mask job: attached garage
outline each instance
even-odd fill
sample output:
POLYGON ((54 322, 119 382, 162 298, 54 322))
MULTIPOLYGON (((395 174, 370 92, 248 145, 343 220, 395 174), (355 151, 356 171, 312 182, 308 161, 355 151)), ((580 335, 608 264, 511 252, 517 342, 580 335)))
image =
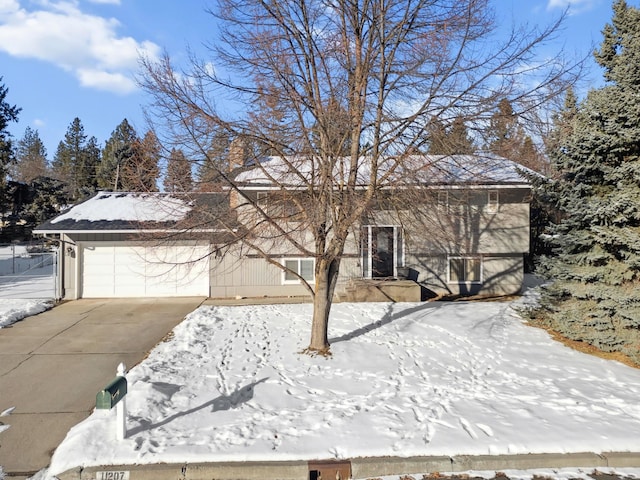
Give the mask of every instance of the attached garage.
POLYGON ((59 290, 63 299, 93 298, 209 296, 212 275, 210 257, 217 245, 225 244, 230 221, 218 227, 214 219, 225 218, 228 207, 228 199, 224 193, 203 193, 181 194, 115 192, 100 192, 91 198, 39 226, 34 232, 55 241, 60 251, 58 266, 59 290))
POLYGON ((81 286, 80 296, 84 298, 187 296, 209 296, 209 245, 169 245, 155 246, 111 244, 100 243, 82 244, 81 254, 82 258, 81 286))

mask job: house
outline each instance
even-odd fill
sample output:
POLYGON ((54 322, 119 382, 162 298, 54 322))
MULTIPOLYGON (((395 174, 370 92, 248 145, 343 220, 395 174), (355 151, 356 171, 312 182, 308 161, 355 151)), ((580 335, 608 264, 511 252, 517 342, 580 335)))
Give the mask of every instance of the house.
MULTIPOLYGON (((33 232, 59 241, 63 261, 59 262, 65 298, 140 296, 183 296, 198 295, 214 297, 298 296, 309 295, 297 276, 313 283, 315 260, 311 255, 303 255, 276 235, 245 229, 242 217, 257 207, 279 209, 276 214, 295 223, 295 209, 274 200, 282 191, 282 182, 273 183, 277 175, 287 175, 278 159, 272 158, 260 168, 245 169, 235 179, 242 193, 178 194, 103 192, 40 226, 33 232), (243 244, 228 246, 240 238, 251 239, 252 249, 243 244), (289 271, 284 271, 273 263, 284 265, 289 271)), ((517 163, 495 156, 421 156, 420 161, 431 166, 420 176, 420 185, 402 186, 382 192, 376 208, 371 209, 352 229, 345 248, 336 292, 342 299, 369 300, 395 298, 384 293, 384 288, 410 285, 412 294, 398 298, 417 300, 439 295, 505 295, 520 292, 524 272, 524 256, 529 250, 529 207, 531 187, 517 163), (424 192, 420 204, 389 208, 384 200, 414 190, 424 192), (419 212, 420 221, 408 221, 408 213, 419 212)), ((299 243, 312 242, 309 232, 299 231, 299 243)))

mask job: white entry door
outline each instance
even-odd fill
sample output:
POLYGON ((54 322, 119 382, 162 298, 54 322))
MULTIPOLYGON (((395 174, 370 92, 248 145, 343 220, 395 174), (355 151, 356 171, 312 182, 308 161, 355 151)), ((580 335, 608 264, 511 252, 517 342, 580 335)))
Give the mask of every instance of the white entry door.
POLYGON ((85 298, 126 297, 200 296, 209 296, 209 247, 205 245, 183 245, 149 246, 95 243, 83 245, 81 261, 81 296, 85 298))

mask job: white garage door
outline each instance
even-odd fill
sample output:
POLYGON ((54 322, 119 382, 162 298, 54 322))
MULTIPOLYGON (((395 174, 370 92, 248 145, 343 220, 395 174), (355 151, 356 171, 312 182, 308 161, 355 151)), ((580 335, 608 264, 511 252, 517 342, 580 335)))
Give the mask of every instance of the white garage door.
POLYGON ((81 296, 85 298, 126 297, 195 296, 209 296, 209 267, 208 246, 173 245, 169 246, 131 246, 96 244, 86 244, 83 249, 81 274, 82 282, 81 296))

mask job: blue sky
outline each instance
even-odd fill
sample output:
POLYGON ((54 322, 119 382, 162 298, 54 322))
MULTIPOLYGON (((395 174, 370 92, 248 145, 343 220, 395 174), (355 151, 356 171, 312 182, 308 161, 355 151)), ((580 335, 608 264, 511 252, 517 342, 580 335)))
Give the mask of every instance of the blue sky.
MULTIPOLYGON (((9 90, 7 101, 22 108, 18 124, 11 124, 10 130, 16 139, 21 138, 27 126, 37 129, 45 144, 50 160, 72 120, 79 116, 88 136, 95 136, 102 145, 121 121, 126 117, 141 135, 146 131, 141 108, 146 102, 145 96, 136 86, 135 78, 139 53, 144 52, 152 58, 165 50, 178 61, 186 57, 187 46, 202 52, 202 44, 215 36, 213 19, 204 11, 212 2, 208 0, 0 0, 0 75, 3 83, 9 90)), ((558 46, 564 44, 568 51, 583 56, 601 41, 601 30, 611 17, 611 0, 493 0, 498 18, 505 24, 513 19, 533 25, 547 25, 568 7, 570 14, 558 39, 558 46)), ((600 71, 594 66, 593 83, 600 78, 600 71)), ((637 5, 636 0, 628 0, 629 5, 637 5)))

